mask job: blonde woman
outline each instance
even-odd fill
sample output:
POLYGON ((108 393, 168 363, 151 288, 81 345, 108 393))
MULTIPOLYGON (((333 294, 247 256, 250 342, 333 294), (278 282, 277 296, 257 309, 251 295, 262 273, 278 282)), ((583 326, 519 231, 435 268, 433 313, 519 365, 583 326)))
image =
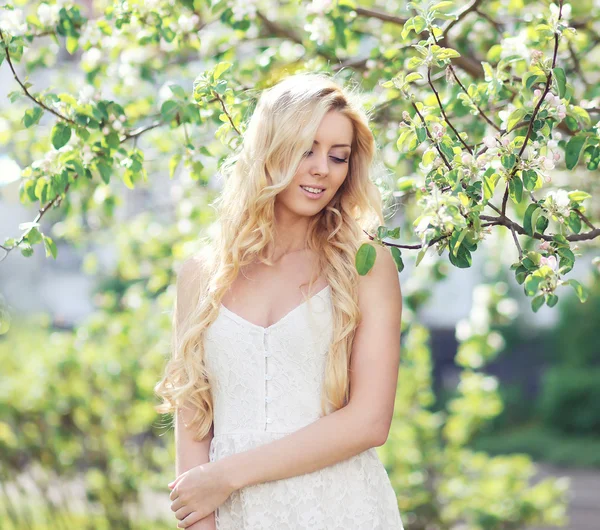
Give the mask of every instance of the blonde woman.
POLYGON ((392 418, 399 364, 402 299, 397 269, 388 248, 378 246, 375 264, 366 276, 358 275, 355 265, 356 250, 368 238, 364 233, 383 223, 381 196, 369 176, 376 145, 355 92, 320 74, 302 74, 289 77, 263 92, 246 130, 240 152, 224 165, 225 186, 216 203, 221 230, 202 254, 186 261, 178 274, 173 354, 155 391, 165 400, 156 410, 163 413, 175 411, 176 479, 169 485, 171 504, 180 528, 231 530, 397 530, 402 528, 396 496, 375 448, 386 442, 392 418))

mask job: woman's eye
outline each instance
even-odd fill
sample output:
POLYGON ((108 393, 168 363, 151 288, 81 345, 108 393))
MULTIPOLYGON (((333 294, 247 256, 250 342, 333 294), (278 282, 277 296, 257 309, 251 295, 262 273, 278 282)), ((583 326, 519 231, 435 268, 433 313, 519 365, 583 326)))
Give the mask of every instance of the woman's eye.
MULTIPOLYGON (((336 157, 331 156, 330 158, 336 162, 337 163, 347 163, 348 161, 348 159, 344 159, 336 157)), ((314 153, 313 152, 312 150, 311 150, 304 153, 304 157, 306 157, 314 153)))

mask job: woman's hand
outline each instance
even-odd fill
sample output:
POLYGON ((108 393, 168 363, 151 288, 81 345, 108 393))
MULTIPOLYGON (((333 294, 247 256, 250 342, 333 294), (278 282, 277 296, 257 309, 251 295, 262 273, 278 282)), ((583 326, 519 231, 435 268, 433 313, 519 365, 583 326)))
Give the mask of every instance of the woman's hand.
POLYGON ((179 476, 169 486, 172 490, 170 496, 171 502, 171 509, 179 520, 178 528, 187 528, 209 515, 225 502, 234 489, 216 462, 209 462, 192 468, 179 476))
POLYGON ((215 511, 208 516, 201 520, 189 526, 187 530, 216 530, 215 511))

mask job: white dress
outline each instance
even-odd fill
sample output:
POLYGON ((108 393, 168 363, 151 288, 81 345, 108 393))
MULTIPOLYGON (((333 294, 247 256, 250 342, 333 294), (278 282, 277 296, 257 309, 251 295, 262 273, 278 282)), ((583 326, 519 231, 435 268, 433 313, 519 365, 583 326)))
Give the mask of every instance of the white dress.
MULTIPOLYGON (((251 323, 222 305, 218 317, 205 333, 205 356, 207 368, 213 373, 214 437, 210 445, 209 460, 213 462, 232 454, 245 451, 287 435, 321 418, 320 399, 328 347, 332 339, 332 304, 329 285, 267 328, 251 323)), ((399 530, 403 529, 395 494, 386 471, 374 447, 360 454, 317 471, 284 479, 248 486, 236 491, 216 511, 216 530, 399 530)))

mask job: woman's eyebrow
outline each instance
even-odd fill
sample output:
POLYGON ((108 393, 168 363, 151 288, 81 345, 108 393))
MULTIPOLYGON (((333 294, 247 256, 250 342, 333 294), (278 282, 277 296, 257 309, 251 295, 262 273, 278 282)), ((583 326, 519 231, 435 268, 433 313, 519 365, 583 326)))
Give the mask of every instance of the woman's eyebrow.
MULTIPOLYGON (((336 145, 332 145, 331 147, 352 147, 348 144, 334 144, 336 145)), ((313 143, 319 145, 319 142, 316 140, 315 139, 313 143)))

